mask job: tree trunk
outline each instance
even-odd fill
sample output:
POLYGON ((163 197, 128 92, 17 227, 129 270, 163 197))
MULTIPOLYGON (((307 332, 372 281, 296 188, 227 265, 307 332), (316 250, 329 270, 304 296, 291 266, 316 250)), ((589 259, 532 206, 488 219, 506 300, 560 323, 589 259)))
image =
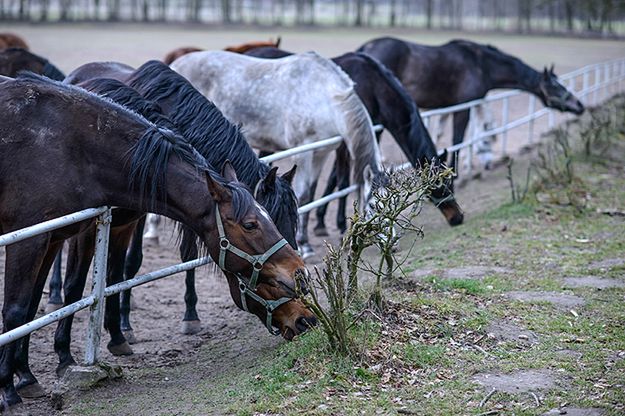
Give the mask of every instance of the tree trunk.
POLYGON ((356 2, 356 13, 355 26, 360 27, 363 25, 363 10, 364 0, 355 0, 356 2))
POLYGON ((432 25, 433 5, 433 0, 426 0, 426 28, 428 29, 432 29, 432 25))
POLYGON ((574 14, 573 15, 574 4, 574 0, 565 0, 565 12, 568 32, 573 32, 574 28, 574 24, 573 20, 574 14))
POLYGON ((396 25, 396 0, 391 0, 390 3, 390 13, 389 26, 391 27, 395 27, 396 25))
POLYGON ((222 23, 227 24, 231 23, 231 5, 230 0, 221 0, 221 1, 222 23))

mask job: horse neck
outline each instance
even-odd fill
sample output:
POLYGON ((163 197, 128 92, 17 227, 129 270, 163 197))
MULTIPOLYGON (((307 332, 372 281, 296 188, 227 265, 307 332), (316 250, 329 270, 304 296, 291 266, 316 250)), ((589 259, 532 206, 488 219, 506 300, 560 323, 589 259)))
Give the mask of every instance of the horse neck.
POLYGON ((540 78, 540 73, 535 70, 517 58, 501 54, 494 56, 488 55, 486 59, 488 71, 489 72, 491 84, 489 89, 502 88, 518 89, 532 93, 538 93, 538 85, 540 78))

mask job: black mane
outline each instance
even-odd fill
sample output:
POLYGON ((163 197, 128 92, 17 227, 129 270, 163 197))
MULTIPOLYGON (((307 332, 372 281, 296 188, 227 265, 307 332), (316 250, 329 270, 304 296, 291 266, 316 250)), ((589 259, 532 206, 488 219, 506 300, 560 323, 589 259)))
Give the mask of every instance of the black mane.
POLYGON ((232 192, 233 202, 236 211, 235 215, 239 220, 244 214, 248 207, 254 204, 253 199, 245 187, 239 184, 228 184, 183 137, 169 130, 159 127, 148 121, 140 115, 111 100, 105 99, 84 89, 52 80, 47 77, 28 72, 18 74, 17 80, 29 82, 41 87, 53 87, 56 91, 60 90, 65 94, 74 96, 80 95, 82 99, 97 100, 100 105, 123 115, 142 125, 145 129, 129 152, 131 163, 130 187, 138 187, 140 193, 148 202, 149 206, 155 206, 158 194, 166 191, 166 177, 169 158, 174 155, 193 166, 200 171, 208 171, 213 178, 232 192))
MULTIPOLYGON (((229 160, 237 173, 239 180, 254 189, 271 169, 267 164, 259 160, 238 127, 231 123, 212 102, 207 99, 183 77, 159 61, 149 61, 136 70, 127 82, 147 99, 157 102, 168 99, 176 103, 172 107, 176 109, 169 114, 171 120, 189 142, 194 147, 213 165, 229 160)), ((272 195, 265 201, 259 201, 266 209, 277 225, 282 217, 287 216, 296 224, 292 202, 296 200, 291 186, 278 176, 272 195)))

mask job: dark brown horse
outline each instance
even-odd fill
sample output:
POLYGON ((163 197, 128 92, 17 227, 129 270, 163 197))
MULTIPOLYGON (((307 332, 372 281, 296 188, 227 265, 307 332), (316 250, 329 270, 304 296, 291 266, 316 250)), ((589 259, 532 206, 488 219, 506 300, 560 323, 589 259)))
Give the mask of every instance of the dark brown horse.
POLYGON ((29 47, 25 41, 19 36, 13 33, 5 32, 0 33, 0 50, 8 48, 21 48, 29 51, 29 47))
MULTIPOLYGON (((440 46, 429 46, 417 44, 390 37, 385 37, 368 41, 357 50, 366 53, 378 59, 397 76, 419 108, 436 108, 449 106, 485 97, 489 90, 500 88, 520 89, 538 97, 544 105, 558 110, 581 114, 584 110, 582 103, 559 82, 552 69, 545 68, 543 72, 536 71, 518 58, 507 54, 492 46, 475 43, 467 40, 454 40, 440 46)), ((453 114, 453 144, 462 143, 471 111, 463 110, 453 114)))
POLYGON ((21 48, 10 48, 0 51, 0 75, 11 77, 15 77, 19 71, 29 71, 34 73, 43 75, 54 80, 62 80, 66 77, 58 68, 46 59, 21 48))
POLYGON ((180 57, 189 53, 200 51, 204 50, 203 49, 195 47, 180 47, 170 52, 163 58, 163 62, 168 65, 180 57))
MULTIPOLYGON (((226 273, 233 296, 239 305, 247 304, 250 311, 264 318, 268 315, 265 303, 287 299, 273 315, 273 323, 282 330, 298 332, 295 321, 313 316, 294 296, 294 275, 305 271, 303 261, 286 242, 278 244, 282 238, 269 218, 255 202, 247 189, 238 182, 232 169, 225 168, 225 179, 217 175, 188 143, 171 132, 157 127, 124 108, 77 88, 63 85, 34 74, 15 79, 5 78, 0 79, 0 112, 5 115, 0 123, 0 198, 0 234, 89 207, 108 205, 141 212, 150 211, 168 216, 189 226, 200 238, 209 253, 226 273), (261 267, 253 266, 249 260, 227 252, 222 240, 248 254, 273 253, 261 267)), ((7 246, 3 313, 4 331, 10 331, 34 318, 50 266, 63 240, 81 231, 84 223, 41 235, 7 246)), ((13 382, 13 375, 18 374, 18 389, 34 389, 38 384, 28 366, 28 336, 0 348, 0 385, 3 389, 3 403, 11 405, 21 401, 13 382)))

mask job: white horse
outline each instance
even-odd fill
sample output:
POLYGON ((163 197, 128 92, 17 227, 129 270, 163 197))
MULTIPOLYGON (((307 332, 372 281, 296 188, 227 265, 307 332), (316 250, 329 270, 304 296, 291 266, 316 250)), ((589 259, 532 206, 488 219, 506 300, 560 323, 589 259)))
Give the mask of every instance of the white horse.
MULTIPOLYGON (((203 51, 183 56, 172 63, 171 68, 187 78, 199 91, 216 104, 229 120, 244 127, 247 139, 252 146, 265 151, 276 152, 338 135, 343 137, 352 159, 354 182, 363 185, 364 190, 359 197, 360 207, 366 210, 372 197, 372 187, 383 182, 380 153, 369 114, 357 95, 352 81, 344 71, 331 61, 311 52, 270 60, 221 51, 203 51)), ((339 146, 331 148, 327 147, 295 156, 298 171, 294 181, 294 189, 302 205, 312 200, 326 157, 339 146)), ((312 254, 312 248, 308 242, 307 231, 308 213, 301 215, 298 239, 304 257, 312 254)))

